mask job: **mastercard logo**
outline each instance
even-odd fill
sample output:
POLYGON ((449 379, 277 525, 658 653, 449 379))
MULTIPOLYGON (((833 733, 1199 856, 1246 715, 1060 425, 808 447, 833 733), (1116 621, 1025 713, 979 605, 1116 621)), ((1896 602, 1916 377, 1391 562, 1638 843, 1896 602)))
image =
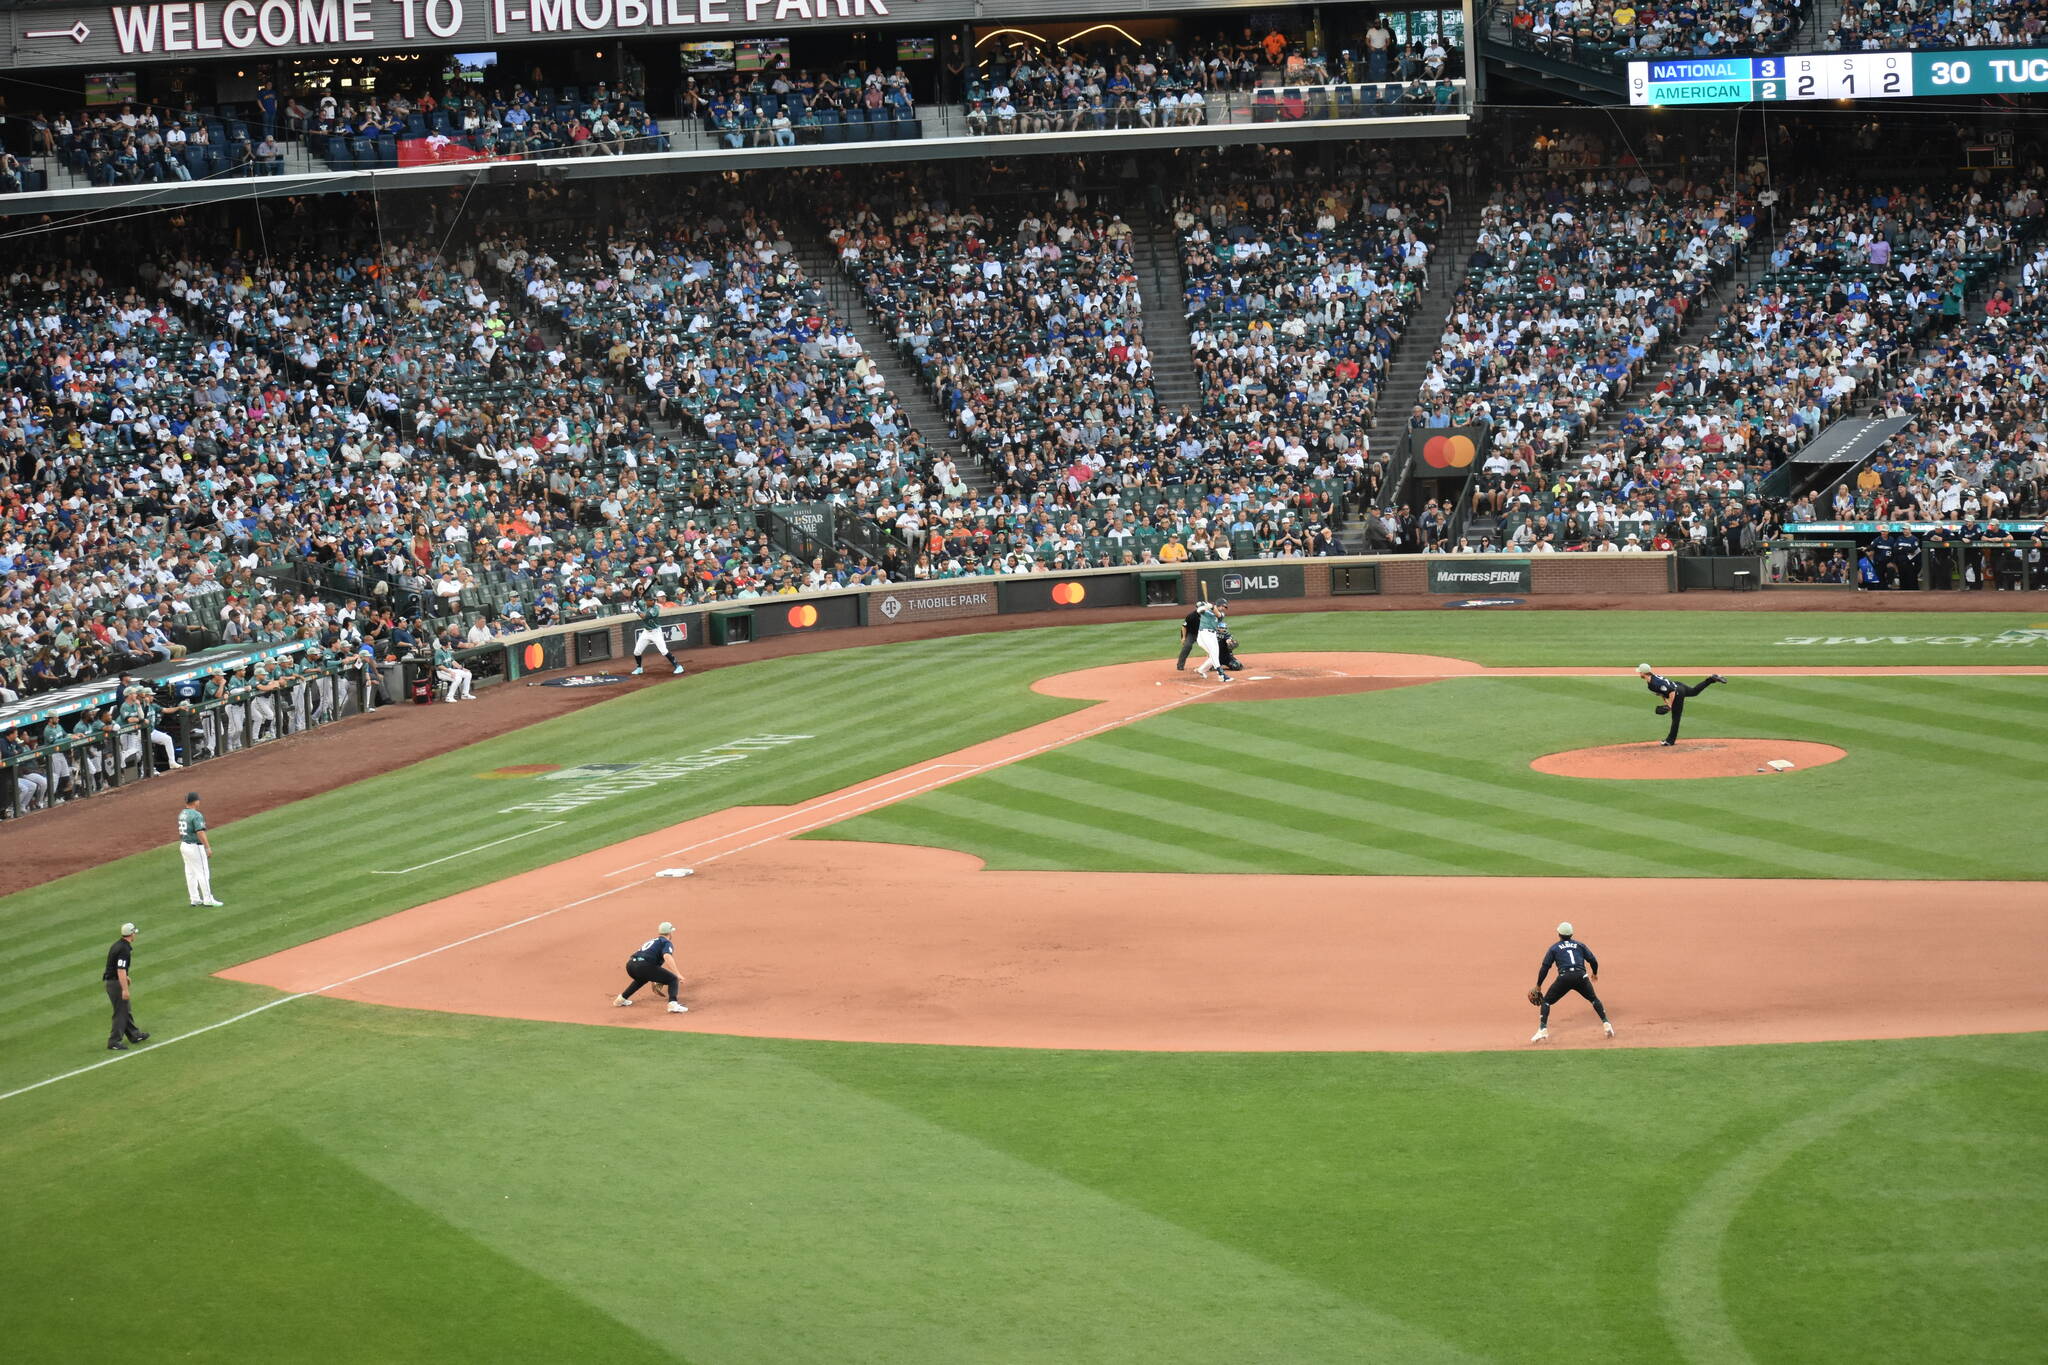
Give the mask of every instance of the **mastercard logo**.
POLYGON ((819 614, 815 606, 807 604, 790 607, 787 613, 787 619, 790 626, 796 629, 805 629, 816 625, 819 619, 819 614))
POLYGON ((1444 469, 1466 469, 1472 464, 1476 456, 1476 445, 1469 437, 1461 435, 1431 437, 1424 443, 1422 454, 1425 464, 1433 468, 1444 469))
POLYGON ((545 662, 545 652, 541 643, 530 643, 523 647, 521 654, 522 665, 525 669, 532 670, 542 668, 545 662))
POLYGON ((1062 582, 1054 585, 1051 591, 1051 599, 1054 604, 1069 606, 1079 605, 1085 600, 1086 592, 1085 584, 1078 582, 1062 582))

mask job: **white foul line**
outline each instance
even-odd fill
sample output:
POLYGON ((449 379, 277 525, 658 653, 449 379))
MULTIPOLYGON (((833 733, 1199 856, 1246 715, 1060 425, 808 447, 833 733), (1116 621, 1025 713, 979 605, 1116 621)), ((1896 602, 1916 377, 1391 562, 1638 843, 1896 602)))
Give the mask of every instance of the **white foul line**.
MULTIPOLYGON (((1016 762, 1167 710, 1195 699, 1196 693, 1133 714, 1116 717, 1090 729, 1046 742, 1031 749, 979 764, 933 764, 893 779, 885 779, 868 787, 810 803, 773 820, 762 822, 724 837, 736 837, 791 818, 801 818, 805 813, 891 785, 905 778, 945 769, 956 770, 957 776, 941 777, 909 792, 869 803, 845 815, 829 816, 794 832, 798 834, 901 800, 970 775, 1016 762)), ((312 990, 288 994, 232 1016, 150 1045, 149 1052, 217 1030, 294 1001, 320 995, 468 944, 608 897, 655 880, 650 876, 550 908, 353 975, 312 990)), ((145 1054, 130 1051, 0 1094, 0 1102, 145 1054)), ((699 861, 706 863, 793 835, 775 834, 709 856, 699 861)))
MULTIPOLYGON (((653 879, 644 878, 493 927, 384 965, 361 972, 312 990, 287 994, 236 1015, 163 1040, 148 1047, 149 1052, 219 1029, 296 1000, 317 996, 450 950, 610 896, 653 879)), ((67 1079, 144 1054, 130 1051, 0 1094, 1 1102, 67 1079)))
POLYGON ((566 821, 557 820, 545 823, 535 828, 475 846, 426 862, 403 869, 393 870, 372 870, 371 875, 402 875, 421 870, 492 847, 517 840, 566 824, 566 821))
POLYGON ((809 809, 837 804, 933 771, 952 768, 972 768, 977 765, 938 763, 879 780, 866 787, 815 799, 774 817, 726 834, 709 838, 654 856, 606 873, 607 877, 620 875, 659 860, 690 852, 730 838, 736 838, 801 816, 809 809))

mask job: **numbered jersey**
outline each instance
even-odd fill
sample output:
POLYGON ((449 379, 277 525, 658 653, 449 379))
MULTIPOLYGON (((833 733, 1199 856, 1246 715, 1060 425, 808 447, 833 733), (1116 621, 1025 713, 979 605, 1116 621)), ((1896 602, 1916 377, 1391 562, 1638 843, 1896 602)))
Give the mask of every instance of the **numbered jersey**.
POLYGON ((1545 962, 1546 967, 1554 967, 1560 977, 1572 977, 1584 975, 1589 969, 1597 970, 1597 959, 1581 944, 1575 940, 1566 939, 1554 944, 1547 952, 1545 962))

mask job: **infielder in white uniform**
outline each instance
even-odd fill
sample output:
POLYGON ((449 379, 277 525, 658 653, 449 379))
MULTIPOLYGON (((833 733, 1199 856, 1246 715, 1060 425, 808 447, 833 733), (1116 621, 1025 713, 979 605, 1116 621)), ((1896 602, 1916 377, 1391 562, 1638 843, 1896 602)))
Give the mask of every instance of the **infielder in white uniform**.
POLYGON ((637 677, 645 672, 639 661, 649 651, 661 654, 668 660, 675 675, 682 675, 685 671, 683 665, 677 660, 661 623, 663 604, 650 594, 637 605, 640 622, 631 653, 635 666, 631 673, 637 677))
POLYGON ((201 796, 196 791, 188 793, 178 819, 180 845, 190 905, 219 907, 224 904, 213 897, 210 882, 210 844, 204 814, 197 808, 201 796))

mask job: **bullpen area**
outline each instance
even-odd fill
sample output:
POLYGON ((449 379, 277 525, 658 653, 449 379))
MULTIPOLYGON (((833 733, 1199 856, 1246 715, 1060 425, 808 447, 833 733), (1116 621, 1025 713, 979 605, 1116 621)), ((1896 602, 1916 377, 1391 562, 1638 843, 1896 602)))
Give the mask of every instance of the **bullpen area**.
MULTIPOLYGON (((216 909, 188 907, 170 832, 182 789, 137 794, 166 844, 0 899, 0 1142, 7 1336, 27 1359, 61 1359, 117 1319, 122 1354, 138 1359, 865 1361, 1432 1361, 2028 1359, 2048 1335, 2048 990, 2048 621, 2024 615, 1499 610, 1249 615, 1235 624, 1246 669, 1228 684, 1174 669, 1178 617, 886 644, 765 660, 648 687, 213 830, 216 909), (1598 955, 1614 1038, 1569 994, 1539 1044, 1526 994, 1561 919, 1598 955), (690 1013, 613 1006, 626 956, 671 921, 690 1013), (149 1043, 106 1055, 99 960, 123 921, 137 923, 134 1008, 149 1043), (1688 682, 1727 677, 1689 702, 1672 748, 1635 665, 1688 682)), ((203 777, 231 789, 235 759, 203 777)))

